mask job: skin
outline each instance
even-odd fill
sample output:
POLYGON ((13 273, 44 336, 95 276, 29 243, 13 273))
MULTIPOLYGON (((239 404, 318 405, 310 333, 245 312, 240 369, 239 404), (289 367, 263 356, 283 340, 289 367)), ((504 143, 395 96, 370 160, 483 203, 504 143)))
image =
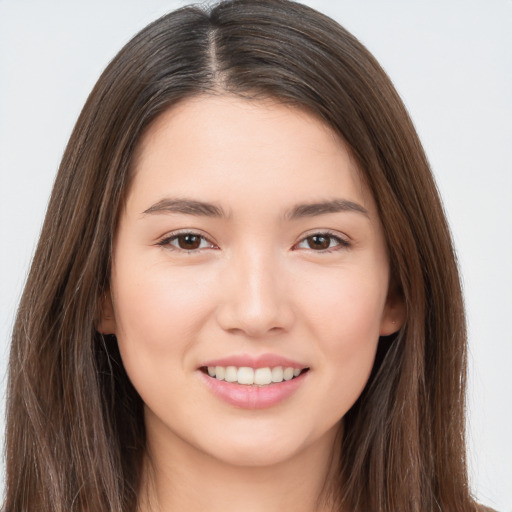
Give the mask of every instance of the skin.
POLYGON ((403 303, 389 291, 389 265, 384 237, 376 208, 343 141, 331 129, 309 113, 268 100, 246 100, 227 95, 198 97, 183 101, 160 116, 147 131, 138 145, 133 179, 120 220, 114 250, 110 297, 105 301, 100 331, 116 334, 126 371, 144 401, 148 446, 140 510, 236 510, 273 512, 288 507, 295 511, 328 510, 320 502, 333 467, 332 454, 338 457, 335 440, 342 427, 342 418, 362 392, 372 368, 379 337, 397 331, 404 319, 403 303), (199 368, 205 361, 241 354, 258 355, 265 353, 278 354, 310 368, 296 392, 275 406, 257 410, 234 407, 211 393, 199 368), (224 210, 225 218, 158 210, 163 199, 189 199, 211 203, 224 210), (295 205, 335 200, 351 201, 365 211, 345 210, 290 219, 287 215, 295 205), (196 233, 198 248, 183 250, 184 237, 172 238, 179 231, 196 233))

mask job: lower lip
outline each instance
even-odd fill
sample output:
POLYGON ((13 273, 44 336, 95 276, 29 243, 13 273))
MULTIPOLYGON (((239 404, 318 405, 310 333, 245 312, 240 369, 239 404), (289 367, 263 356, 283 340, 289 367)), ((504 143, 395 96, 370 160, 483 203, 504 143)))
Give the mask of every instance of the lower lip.
POLYGON ((282 402, 292 395, 301 385, 309 372, 305 372, 291 380, 264 386, 243 385, 236 383, 230 383, 213 378, 202 372, 199 372, 212 392, 218 397, 224 401, 234 406, 246 409, 260 409, 272 407, 282 402))

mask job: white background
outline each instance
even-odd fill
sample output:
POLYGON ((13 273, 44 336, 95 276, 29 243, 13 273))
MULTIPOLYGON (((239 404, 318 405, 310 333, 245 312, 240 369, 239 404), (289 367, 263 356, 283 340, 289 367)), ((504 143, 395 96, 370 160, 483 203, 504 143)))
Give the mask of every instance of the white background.
MULTIPOLYGON (((512 334, 510 318, 512 314, 512 0, 391 0, 312 0, 304 2, 336 18, 371 50, 390 75, 410 111, 432 165, 450 221, 462 271, 467 306, 470 340, 470 373, 468 426, 472 489, 481 501, 503 512, 512 512, 512 334)), ((39 232, 52 182, 68 137, 84 101, 103 68, 128 39, 156 17, 187 2, 166 0, 0 0, 0 373, 4 376, 13 316, 39 232)), ((2 404, 6 377, 1 382, 2 404)))

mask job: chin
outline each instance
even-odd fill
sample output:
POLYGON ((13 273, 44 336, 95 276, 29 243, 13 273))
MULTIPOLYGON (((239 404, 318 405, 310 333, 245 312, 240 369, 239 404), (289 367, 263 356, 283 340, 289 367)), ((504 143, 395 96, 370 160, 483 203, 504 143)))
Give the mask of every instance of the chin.
POLYGON ((249 441, 246 443, 230 443, 228 448, 220 453, 211 453, 213 457, 231 466, 260 468, 264 467, 275 466, 290 460, 297 456, 298 450, 288 446, 260 445, 249 441))
POLYGON ((243 467, 266 467, 275 466, 293 461, 297 461, 311 450, 317 450, 320 446, 320 452, 324 449, 330 453, 338 430, 338 424, 324 433, 305 431, 301 432, 290 432, 290 425, 286 428, 276 428, 266 433, 255 424, 252 429, 247 429, 244 433, 240 432, 233 433, 219 442, 210 441, 205 447, 210 456, 229 465, 243 467))

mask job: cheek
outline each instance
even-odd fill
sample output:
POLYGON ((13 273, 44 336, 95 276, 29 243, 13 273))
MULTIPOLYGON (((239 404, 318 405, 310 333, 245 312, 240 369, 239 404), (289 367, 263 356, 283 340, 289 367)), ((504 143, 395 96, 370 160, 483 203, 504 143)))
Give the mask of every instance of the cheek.
POLYGON ((332 422, 343 416, 357 399, 364 388, 371 372, 379 339, 380 323, 383 311, 387 289, 386 274, 380 275, 372 271, 361 273, 340 273, 339 279, 321 279, 317 276, 314 294, 303 294, 303 311, 309 311, 306 322, 310 336, 318 341, 320 359, 318 363, 318 368, 326 378, 322 381, 325 386, 320 395, 331 404, 332 422))
POLYGON ((300 301, 299 308, 305 313, 309 323, 309 328, 315 330, 321 339, 325 340, 333 348, 341 344, 378 338, 387 294, 387 275, 386 271, 380 272, 377 266, 360 269, 342 268, 336 271, 310 273, 311 279, 301 283, 294 292, 300 301))
POLYGON ((113 275, 114 305, 118 330, 124 334, 141 331, 149 335, 164 330, 166 337, 172 337, 174 333, 179 332, 187 325, 187 329, 194 328, 194 318, 198 323, 210 299, 208 294, 210 278, 207 273, 201 272, 194 268, 182 269, 175 271, 166 264, 158 264, 145 268, 140 268, 135 272, 131 272, 129 266, 123 266, 121 262, 113 275))
POLYGON ((144 375, 169 374, 170 366, 177 370, 183 368, 187 363, 186 356, 189 345, 206 321, 211 305, 211 300, 208 294, 209 286, 204 283, 207 277, 191 269, 170 272, 168 266, 156 265, 147 268, 139 267, 138 272, 132 272, 129 266, 120 261, 113 274, 112 287, 117 339, 125 368, 136 386, 136 381, 144 375))
POLYGON ((182 406, 183 398, 190 392, 182 376, 189 373, 193 365, 191 360, 192 346, 207 317, 211 302, 205 286, 205 277, 190 269, 182 270, 178 273, 170 272, 168 266, 158 265, 132 272, 129 267, 119 264, 112 281, 114 305, 117 327, 117 340, 123 364, 130 380, 149 410, 156 411, 181 411, 185 416, 191 414, 192 408, 190 401, 185 411, 182 406))

